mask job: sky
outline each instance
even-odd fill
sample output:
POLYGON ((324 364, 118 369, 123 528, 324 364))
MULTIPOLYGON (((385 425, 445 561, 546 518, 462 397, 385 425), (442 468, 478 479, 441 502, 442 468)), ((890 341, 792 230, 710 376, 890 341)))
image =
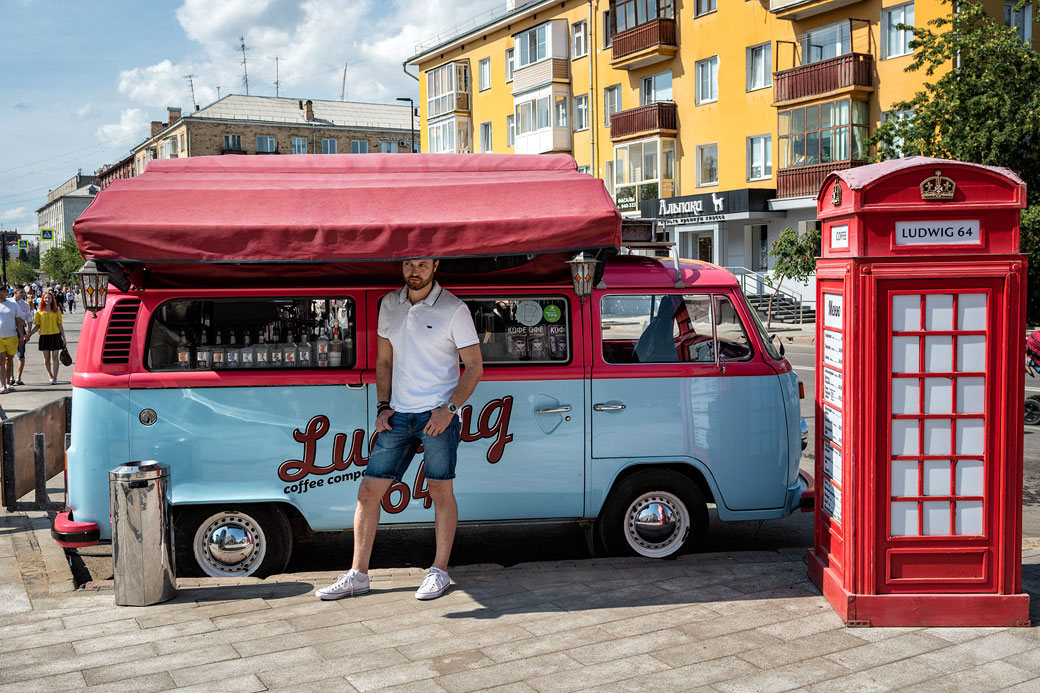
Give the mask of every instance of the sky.
POLYGON ((345 98, 349 101, 396 103, 397 96, 418 99, 418 82, 403 73, 402 62, 416 53, 416 46, 460 24, 470 26, 504 10, 505 0, 133 0, 76 1, 70 0, 0 0, 0 22, 5 40, 0 56, 0 225, 4 231, 37 232, 36 210, 46 204, 46 193, 78 173, 89 174, 106 163, 117 163, 148 135, 150 120, 166 121, 167 106, 194 110, 187 75, 194 75, 195 102, 203 107, 230 93, 245 94, 240 37, 245 39, 250 95, 274 95, 277 60, 281 97, 339 100, 347 63, 345 98))

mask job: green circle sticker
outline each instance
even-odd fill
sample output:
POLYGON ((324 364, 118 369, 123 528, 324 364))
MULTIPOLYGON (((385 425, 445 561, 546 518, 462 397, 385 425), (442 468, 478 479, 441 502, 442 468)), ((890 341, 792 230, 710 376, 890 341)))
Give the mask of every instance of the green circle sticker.
POLYGON ((543 314, 546 321, 550 323, 555 323, 559 321, 562 314, 560 308, 555 305, 549 305, 544 308, 543 314))

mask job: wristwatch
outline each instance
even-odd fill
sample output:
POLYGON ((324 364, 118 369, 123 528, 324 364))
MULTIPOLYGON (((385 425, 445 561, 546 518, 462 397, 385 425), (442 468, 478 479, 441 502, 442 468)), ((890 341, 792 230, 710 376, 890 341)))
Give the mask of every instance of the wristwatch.
POLYGON ((459 408, 454 402, 450 401, 445 405, 450 414, 455 415, 459 408))

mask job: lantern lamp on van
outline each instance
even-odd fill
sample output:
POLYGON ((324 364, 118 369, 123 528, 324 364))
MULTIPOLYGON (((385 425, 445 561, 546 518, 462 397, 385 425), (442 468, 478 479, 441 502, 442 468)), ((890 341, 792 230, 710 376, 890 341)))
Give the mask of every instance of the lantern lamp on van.
POLYGON ((582 301, 591 294, 593 280, 595 273, 595 267, 598 262, 595 257, 584 251, 582 251, 567 262, 571 267, 571 274, 574 287, 575 293, 582 301))
POLYGON ((87 259, 84 265, 76 272, 83 302, 85 309, 92 312, 94 318, 97 319, 97 312, 104 309, 106 303, 109 278, 107 272, 100 271, 92 259, 87 259))

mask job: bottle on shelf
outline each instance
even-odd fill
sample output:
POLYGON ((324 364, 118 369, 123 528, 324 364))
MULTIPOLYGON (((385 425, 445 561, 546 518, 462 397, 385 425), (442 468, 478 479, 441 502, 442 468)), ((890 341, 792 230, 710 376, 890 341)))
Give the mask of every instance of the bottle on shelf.
POLYGON ((333 337, 329 344, 329 365, 332 367, 340 367, 342 362, 343 347, 343 343, 340 337, 339 328, 338 326, 333 329, 333 337))
POLYGON ((315 344, 315 355, 316 365, 319 367, 328 367, 329 363, 329 340, 323 328, 315 344))
POLYGON ((226 353, 222 343, 220 330, 217 330, 215 343, 212 349, 211 357, 213 369, 223 369, 225 366, 225 357, 226 353))
POLYGON ((283 360, 283 367, 289 368, 297 366, 297 360, 298 352, 296 343, 292 331, 285 331, 285 340, 282 344, 283 360))
POLYGON ((310 342, 309 335, 306 331, 303 334, 302 342, 298 346, 298 361, 297 366, 301 368, 310 368, 314 366, 313 351, 314 345, 310 342))
POLYGON ((251 343, 250 333, 248 329, 244 331, 243 341, 243 345, 240 351, 239 359, 241 368, 250 369, 255 367, 254 355, 255 353, 254 348, 251 343))
POLYGON ((208 344, 208 335, 207 330, 203 329, 201 335, 200 341, 196 351, 196 369, 201 370, 209 370, 212 368, 211 357, 211 348, 208 344))
POLYGON ((342 353, 342 357, 347 365, 353 363, 354 358, 353 354, 354 346, 352 331, 349 326, 344 326, 341 330, 343 344, 342 353))
POLYGON ((178 366, 181 370, 185 370, 191 368, 191 350, 186 337, 184 329, 179 332, 179 341, 177 349, 177 354, 178 366))
POLYGON ((272 326, 272 335, 269 344, 269 353, 270 367, 275 368, 280 368, 284 367, 282 346, 280 334, 277 326, 272 326))
POLYGON ((266 368, 270 367, 269 350, 265 337, 266 328, 260 330, 258 337, 258 343, 255 348, 255 364, 257 368, 266 368))
POLYGON ((230 332, 229 340, 225 355, 225 367, 231 369, 236 369, 240 367, 239 354, 239 349, 236 342, 236 337, 233 329, 228 331, 230 332))

